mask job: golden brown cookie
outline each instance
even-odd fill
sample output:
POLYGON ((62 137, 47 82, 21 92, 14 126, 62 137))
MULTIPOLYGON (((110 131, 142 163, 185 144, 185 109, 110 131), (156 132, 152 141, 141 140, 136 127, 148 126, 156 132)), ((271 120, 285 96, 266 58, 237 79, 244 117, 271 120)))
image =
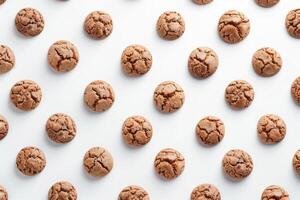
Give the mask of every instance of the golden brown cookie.
POLYGON ((77 200, 77 192, 75 188, 71 183, 65 181, 61 181, 56 183, 49 189, 48 196, 48 200, 77 200))
POLYGON ((272 186, 268 186, 263 192, 261 198, 261 200, 290 200, 289 195, 282 187, 275 185, 270 185, 272 186))
POLYGON ((3 186, 0 185, 0 200, 8 200, 8 194, 6 190, 3 186))
POLYGON ((273 6, 277 4, 277 2, 278 4, 280 0, 255 0, 256 2, 259 6, 268 8, 273 6))
POLYGON ((38 84, 33 81, 29 80, 24 80, 17 82, 11 89, 10 96, 11 102, 18 108, 25 111, 29 111, 34 109, 40 104, 42 97, 42 93, 41 89, 38 84))
POLYGON ((235 10, 232 10, 228 11, 222 15, 219 21, 218 28, 219 35, 223 41, 228 42, 226 43, 234 44, 240 42, 245 39, 248 35, 250 31, 250 22, 248 18, 241 12, 235 10))
POLYGON ((296 10, 291 10, 287 15, 285 21, 286 28, 290 36, 294 37, 295 38, 300 38, 300 29, 298 24, 300 23, 300 9, 294 9, 296 10))
POLYGON ((204 5, 212 2, 214 0, 193 0, 193 2, 200 5, 204 5))
POLYGON ((292 160, 293 167, 298 175, 300 176, 300 149, 296 151, 293 157, 293 162, 292 160))
POLYGON ((118 200, 150 200, 149 194, 148 194, 146 190, 139 186, 132 185, 124 188, 120 193, 118 197, 118 200))
POLYGON ((0 140, 1 140, 7 135, 9 130, 9 126, 8 122, 5 117, 4 117, 0 115, 0 140))
POLYGON ((191 194, 191 200, 221 200, 221 195, 219 191, 214 185, 210 184, 203 184, 194 188, 191 194))
POLYGON ((0 74, 1 74, 5 73, 9 71, 14 67, 15 63, 15 57, 13 52, 8 46, 4 45, 0 45, 0 74))
POLYGON ((296 78, 293 82, 291 86, 291 94, 295 102, 300 105, 300 76, 296 78))

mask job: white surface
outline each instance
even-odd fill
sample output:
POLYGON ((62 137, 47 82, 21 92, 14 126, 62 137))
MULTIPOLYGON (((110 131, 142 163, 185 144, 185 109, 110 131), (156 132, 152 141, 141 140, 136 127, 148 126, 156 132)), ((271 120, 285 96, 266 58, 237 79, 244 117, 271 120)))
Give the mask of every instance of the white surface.
POLYGON ((259 199, 264 188, 271 184, 279 184, 289 192, 292 200, 300 199, 300 180, 292 169, 291 160, 294 153, 300 146, 300 107, 296 106, 290 96, 290 84, 300 74, 299 57, 299 40, 291 38, 286 32, 284 24, 285 17, 288 11, 299 6, 298 1, 283 1, 273 8, 265 9, 257 6, 253 0, 217 0, 208 6, 197 6, 189 0, 73 0, 67 1, 45 0, 28 0, 24 1, 8 0, 0 9, 0 43, 9 45, 14 51, 17 61, 15 68, 11 72, 0 76, 0 111, 10 122, 10 133, 0 144, 0 183, 9 190, 9 200, 32 199, 47 199, 47 191, 53 183, 60 180, 67 180, 74 184, 78 191, 79 199, 94 200, 100 199, 115 200, 123 187, 134 184, 144 187, 150 194, 152 200, 188 200, 192 189, 200 183, 213 183, 221 190, 223 200, 250 200, 259 199), (219 17, 228 9, 236 9, 244 12, 251 19, 251 31, 246 40, 236 45, 227 45, 219 39, 216 28, 219 17), (128 78, 122 72, 120 66, 120 56, 124 48, 133 43, 143 44, 149 48, 154 58, 153 66, 148 74, 140 78, 128 78), (67 74, 56 74, 47 65, 47 52, 50 45, 59 39, 66 39, 72 42, 78 47, 80 54, 80 61, 76 69, 67 74), (182 109, 176 113, 168 115, 160 114, 153 105, 152 96, 155 87, 164 80, 172 80, 177 82, 185 89, 186 101, 182 109), (150 120, 154 128, 154 134, 150 143, 141 149, 130 149, 123 143, 120 131, 123 122, 129 115, 142 114, 150 120), (87 84, 96 79, 103 79, 113 85, 116 95, 115 105, 107 112, 98 114, 90 112, 83 103, 83 92, 87 84), (191 51, 198 46, 210 46, 219 54, 220 64, 218 70, 211 78, 204 80, 196 80, 189 75, 187 68, 187 59, 191 51), (31 79, 39 83, 43 90, 43 98, 39 107, 31 112, 21 112, 16 110, 9 101, 9 92, 12 85, 22 79, 31 79), (254 161, 254 172, 246 179, 240 182, 232 182, 223 175, 221 168, 221 161, 224 154, 232 148, 241 148, 250 153, 254 161), (180 151, 186 157, 186 169, 180 177, 172 181, 164 181, 155 174, 153 167, 153 160, 158 151, 169 146, 180 151), (66 145, 56 145, 50 142, 46 135, 44 128, 47 118, 55 112, 64 112, 75 118, 78 128, 78 134, 72 142, 66 145), (278 114, 285 120, 288 129, 286 137, 280 144, 272 146, 262 145, 256 137, 256 123, 260 116, 268 113, 278 114), (114 168, 109 175, 101 179, 90 178, 83 169, 82 160, 86 151, 96 145, 103 146, 111 152, 114 158, 114 168), (207 115, 216 115, 223 119, 226 127, 225 139, 218 145, 212 148, 200 146, 195 137, 194 128, 199 119, 207 115), (271 78, 261 78, 254 73, 251 66, 251 58, 255 50, 265 46, 275 47, 281 54, 284 64, 280 73, 271 78), (47 166, 40 175, 33 177, 23 177, 15 168, 15 158, 19 150, 28 145, 38 146, 45 152, 47 159, 47 166), (234 111, 227 106, 224 99, 224 90, 228 83, 236 79, 248 80, 254 87, 256 94, 253 104, 244 111, 234 111), (33 38, 24 38, 14 30, 14 16, 23 7, 34 7, 41 11, 46 21, 45 29, 40 36, 33 38), (162 40, 157 36, 155 29, 156 21, 160 14, 168 10, 175 10, 182 14, 186 22, 186 32, 180 39, 171 42, 162 40), (86 16, 93 10, 102 10, 111 14, 114 22, 113 34, 105 40, 97 41, 88 38, 83 31, 83 23, 86 16))

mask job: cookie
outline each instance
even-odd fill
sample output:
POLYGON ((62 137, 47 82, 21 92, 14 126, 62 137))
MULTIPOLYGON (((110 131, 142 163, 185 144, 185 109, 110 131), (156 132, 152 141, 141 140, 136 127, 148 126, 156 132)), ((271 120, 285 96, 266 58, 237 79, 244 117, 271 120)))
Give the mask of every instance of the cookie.
POLYGON ((106 83, 105 81, 98 80, 91 82, 86 88, 84 94, 84 100, 87 106, 93 111, 98 112, 102 112, 108 110, 113 104, 115 100, 115 95, 113 89, 110 84, 106 83))
POLYGON ((200 5, 204 5, 212 2, 214 0, 193 0, 193 2, 200 5))
POLYGON ((300 21, 300 9, 294 9, 296 10, 291 10, 287 15, 285 21, 285 25, 288 32, 290 36, 294 37, 295 38, 300 38, 300 29, 298 25, 300 21))
POLYGON ((124 188, 120 193, 118 197, 118 200, 150 200, 149 194, 143 188, 139 186, 132 185, 124 188))
POLYGON ((8 200, 8 194, 6 190, 3 186, 0 185, 0 200, 8 200))
POLYGON ((284 121, 278 116, 273 114, 267 114, 269 115, 265 115, 260 118, 257 125, 257 131, 259 138, 263 144, 274 144, 279 142, 283 140, 286 134, 286 125, 284 121))
POLYGON ((152 56, 150 52, 146 47, 139 45, 132 45, 130 46, 129 46, 123 51, 121 59, 121 63, 123 71, 128 75, 131 76, 135 77, 143 75, 147 73, 150 69, 152 65, 152 56))
POLYGON ((153 99, 157 109, 162 112, 167 113, 171 113, 176 111, 182 107, 184 103, 185 99, 185 95, 183 90, 180 85, 174 82, 170 81, 165 81, 158 85, 155 90, 154 93, 153 99))
MULTIPOLYGON (((4 3, 6 0, 0 0, 0 5, 4 3)), ((1 198, 0 200, 2 200, 1 198)))
POLYGON ((75 188, 71 183, 65 181, 61 181, 56 183, 49 189, 48 196, 48 200, 77 200, 77 192, 75 188))
POLYGON ((185 167, 185 160, 182 154, 175 150, 175 149, 168 148, 160 151, 157 155, 154 163, 155 169, 158 175, 164 178, 169 180, 174 179, 181 175, 185 167))
POLYGON ((270 185, 272 186, 268 186, 263 192, 261 198, 261 200, 290 200, 289 195, 282 187, 275 185, 270 185))
POLYGON ((182 36, 185 31, 185 23, 183 18, 178 12, 172 11, 166 11, 168 12, 164 12, 159 18, 156 25, 157 32, 161 38, 165 39, 166 40, 173 40, 177 39, 182 36))
POLYGON ((224 124, 219 118, 212 116, 207 116, 199 121, 196 127, 196 135, 198 136, 199 142, 200 140, 203 144, 210 145, 214 145, 219 143, 223 138, 225 133, 225 129, 224 124))
POLYGON ((62 40, 60 40, 51 45, 51 46, 48 51, 48 62, 51 67, 55 70, 59 72, 66 72, 71 70, 75 68, 78 63, 79 59, 79 54, 77 49, 75 45, 68 41, 62 40))
POLYGON ((147 119, 142 116, 134 116, 127 118, 123 124, 122 131, 122 135, 125 142, 130 146, 134 147, 138 147, 146 144, 151 140, 152 136, 152 128, 151 124, 147 119))
POLYGON ((205 47, 199 47, 192 51, 189 57, 188 62, 188 68, 191 75, 196 78, 206 78, 212 75, 217 70, 218 66, 219 63, 217 54, 212 49, 205 47))
POLYGON ((235 180, 240 180, 250 175, 253 169, 253 162, 251 156, 246 152, 242 150, 236 149, 227 152, 223 158, 222 164, 223 166, 223 170, 227 176, 235 180))
POLYGON ((4 45, 0 45, 0 74, 1 74, 5 73, 9 71, 14 67, 15 63, 15 57, 13 52, 9 47, 4 45))
POLYGON ((65 114, 61 113, 56 113, 49 117, 46 124, 46 131, 48 135, 49 138, 53 141, 57 143, 67 143, 71 141, 76 135, 76 125, 73 119, 69 116, 65 114))
POLYGON ((300 76, 296 78, 293 82, 291 86, 291 93, 292 97, 296 103, 300 105, 300 76))
POLYGON ((41 89, 38 84, 33 81, 29 80, 22 80, 18 82, 11 88, 10 94, 10 98, 13 104, 18 108, 24 111, 29 111, 34 109, 40 104, 42 97, 42 93, 41 89))
POLYGON ((220 19, 218 25, 218 29, 219 35, 223 41, 230 44, 234 44, 240 42, 245 39, 248 35, 250 31, 250 22, 248 18, 241 12, 234 10, 230 10, 223 14, 220 19))
POLYGON ((33 176, 38 174, 41 172, 42 172, 46 165, 46 159, 44 153, 39 148, 33 147, 26 147, 22 149, 21 149, 17 156, 16 161, 16 165, 20 172, 28 176, 33 176))
POLYGON ((210 184, 203 184, 194 188, 191 194, 191 200, 221 200, 221 195, 219 191, 214 185, 210 184))
POLYGON ((108 151, 103 148, 99 147, 93 147, 87 151, 84 157, 84 162, 83 160, 85 170, 92 176, 97 177, 102 177, 106 175, 112 170, 113 166, 113 159, 111 155, 108 151))
POLYGON ((273 6, 277 4, 277 2, 278 4, 280 0, 255 0, 256 2, 259 6, 268 8, 273 6))
POLYGON ((243 109, 249 107, 254 99, 255 93, 253 87, 247 82, 243 80, 235 80, 228 85, 225 91, 225 98, 228 103, 232 108, 237 109, 243 109))
POLYGON ((38 10, 31 8, 24 8, 18 12, 15 18, 15 24, 16 28, 19 32, 25 36, 30 37, 36 36, 40 34, 43 31, 44 27, 44 19, 42 15, 38 10))
POLYGON ((91 12, 86 18, 84 24, 84 28, 86 32, 91 38, 98 39, 103 39, 109 36, 111 33, 113 29, 113 22, 111 17, 109 14, 102 11, 93 11, 95 12, 91 12))
POLYGON ((8 121, 5 119, 6 118, 0 115, 0 140, 4 139, 6 135, 7 135, 9 130, 9 126, 8 121))
POLYGON ((298 175, 300 176, 300 149, 296 151, 293 157, 293 160, 292 161, 293 167, 298 175))

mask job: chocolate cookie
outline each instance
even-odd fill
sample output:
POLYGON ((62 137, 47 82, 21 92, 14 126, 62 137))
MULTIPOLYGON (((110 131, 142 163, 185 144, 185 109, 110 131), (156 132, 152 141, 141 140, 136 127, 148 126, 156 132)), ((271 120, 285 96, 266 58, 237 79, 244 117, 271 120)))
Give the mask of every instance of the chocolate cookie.
POLYGON ((219 118, 212 116, 207 116, 199 121, 196 127, 196 133, 198 137, 199 140, 203 143, 209 145, 214 145, 219 143, 223 138, 225 133, 225 129, 224 124, 219 118))
POLYGON ((223 166, 223 171, 231 178, 235 180, 240 180, 250 175, 253 169, 253 162, 251 156, 246 152, 242 150, 236 149, 228 151, 223 158, 222 164, 223 166))
POLYGON ((8 194, 6 190, 3 186, 0 186, 0 200, 8 200, 8 194))
POLYGON ((185 100, 185 97, 183 89, 177 83, 170 81, 165 81, 158 85, 155 90, 153 98, 156 106, 159 111, 166 113, 171 113, 176 111, 181 108, 185 100))
POLYGON ((75 68, 78 63, 79 59, 79 54, 77 49, 75 45, 68 41, 62 40, 60 40, 51 45, 51 46, 48 51, 48 62, 51 67, 55 70, 59 72, 66 72, 71 70, 75 68))
POLYGON ((0 115, 0 140, 2 140, 8 133, 9 129, 9 125, 6 119, 4 119, 6 118, 0 115))
POLYGON ((214 0, 193 0, 193 2, 200 5, 204 5, 212 2, 214 0))
POLYGON ((210 184, 203 184, 196 187, 195 187, 191 194, 191 200, 221 200, 221 196, 219 191, 214 185, 210 184))
POLYGON ((149 194, 143 188, 139 186, 131 185, 133 186, 128 186, 123 189, 120 193, 118 197, 118 200, 150 200, 149 194))
POLYGON ((291 94, 295 102, 299 104, 300 106, 300 76, 296 78, 293 82, 291 88, 291 94))
POLYGON ((106 175, 112 170, 113 166, 113 159, 110 153, 106 150, 100 147, 93 147, 87 151, 84 157, 84 167, 87 172, 92 176, 98 177, 102 177, 106 175))
POLYGON ((265 115, 260 118, 257 125, 257 132, 260 139, 262 143, 267 144, 274 144, 279 142, 284 139, 284 138, 286 134, 286 125, 284 121, 278 116, 273 114, 267 114, 269 115, 265 115))
POLYGON ((146 144, 151 140, 152 136, 152 128, 151 124, 147 119, 142 116, 134 116, 127 118, 123 124, 122 131, 122 135, 125 142, 129 145, 134 147, 138 147, 146 144))
POLYGON ((20 172, 21 172, 25 175, 29 176, 33 176, 38 174, 41 172, 42 172, 46 165, 46 159, 44 153, 39 149, 35 147, 26 147, 22 149, 21 149, 17 156, 16 161, 16 165, 20 172))
POLYGON ((292 161, 294 169, 295 169, 296 173, 300 176, 300 149, 296 151, 293 157, 293 161, 292 161))
POLYGON ((113 104, 115 100, 115 97, 113 89, 110 84, 106 83, 105 81, 98 80, 91 82, 86 88, 84 94, 84 100, 87 106, 93 111, 98 112, 102 112, 108 110, 113 104))
POLYGON ((273 6, 277 4, 280 0, 255 0, 258 5, 264 7, 268 8, 273 6))
POLYGON ((113 29, 113 22, 111 17, 109 14, 102 11, 93 11, 95 12, 91 12, 86 18, 84 24, 84 28, 87 34, 91 37, 95 39, 103 39, 109 36, 111 33, 113 29))
POLYGON ((219 21, 218 27, 218 31, 221 38, 224 41, 231 44, 237 43, 245 39, 248 35, 250 31, 250 22, 248 18, 241 12, 235 10, 231 10, 229 11, 228 11, 222 15, 219 21))
POLYGON ((173 40, 177 39, 182 36, 185 31, 185 23, 183 18, 178 12, 172 11, 168 11, 166 12, 165 12, 161 15, 160 16, 157 22, 156 27, 158 33, 161 38, 168 40, 173 40))
POLYGON ((255 93, 253 87, 247 82, 243 80, 238 80, 231 82, 227 87, 225 93, 225 98, 228 103, 232 108, 237 109, 242 109, 247 108, 251 104, 254 99, 255 93))
POLYGON ((157 174, 166 179, 170 180, 178 177, 183 171, 185 167, 185 160, 182 154, 175 150, 175 149, 168 148, 160 151, 156 156, 154 164, 157 174))
POLYGON ((33 81, 29 80, 23 80, 18 82, 11 88, 10 97, 10 98, 13 104, 18 108, 22 110, 27 111, 35 109, 40 103, 42 98, 42 93, 41 89, 38 84, 33 81))
POLYGON ((53 141, 57 143, 67 143, 71 141, 76 135, 76 125, 73 119, 69 116, 65 114, 61 113, 56 113, 49 117, 46 124, 46 130, 49 138, 53 141))
MULTIPOLYGON (((0 0, 0 5, 4 3, 6 0, 0 0)), ((2 200, 1 198, 0 200, 2 200)))
POLYGON ((268 187, 263 191, 261 198, 261 200, 289 200, 290 198, 289 199, 289 194, 281 187, 276 185, 272 185, 268 187))
POLYGON ((65 181, 60 181, 62 182, 58 182, 53 185, 52 186, 49 190, 48 195, 48 200, 77 200, 77 192, 74 186, 70 183, 65 181))
POLYGON ((218 66, 219 63, 217 54, 211 49, 206 47, 201 47, 192 51, 189 57, 188 62, 188 67, 190 74, 196 78, 206 78, 210 76, 217 70, 218 66))
POLYGON ((42 15, 38 10, 31 8, 24 8, 17 13, 15 20, 15 24, 16 28, 19 32, 25 36, 32 37, 38 35, 43 31, 44 27, 44 19, 42 15))
POLYGON ((15 63, 15 57, 13 52, 9 47, 4 45, 0 45, 0 74, 1 74, 5 73, 9 71, 14 67, 15 63))
POLYGON ((291 10, 287 15, 285 21, 286 28, 288 32, 290 35, 291 36, 295 38, 300 38, 300 29, 298 25, 300 21, 300 9, 294 9, 296 10, 291 10))
POLYGON ((130 46, 129 46, 123 51, 121 59, 121 63, 123 70, 127 75, 135 77, 143 75, 149 71, 152 65, 152 56, 150 52, 146 47, 139 45, 132 45, 130 46))

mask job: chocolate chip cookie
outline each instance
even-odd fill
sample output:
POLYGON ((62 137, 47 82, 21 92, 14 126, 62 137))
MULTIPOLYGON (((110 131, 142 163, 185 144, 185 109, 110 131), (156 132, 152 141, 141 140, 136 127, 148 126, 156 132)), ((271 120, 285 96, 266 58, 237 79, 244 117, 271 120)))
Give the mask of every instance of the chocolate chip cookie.
POLYGON ((84 24, 84 28, 86 32, 91 38, 101 40, 99 39, 103 39, 107 37, 112 33, 113 27, 113 22, 111 17, 108 13, 101 11, 92 11, 86 18, 84 24))
POLYGON ((272 186, 268 186, 263 192, 261 198, 261 200, 290 200, 289 195, 282 187, 275 185, 270 185, 272 186))
POLYGON ((1 74, 5 73, 9 71, 14 67, 15 63, 15 56, 13 52, 10 47, 9 47, 5 45, 0 45, 0 74, 1 74))
POLYGON ((4 117, 0 115, 0 140, 2 140, 7 135, 9 130, 9 126, 8 122, 5 117, 4 117))
POLYGON ((296 151, 293 157, 293 161, 292 162, 294 168, 297 174, 300 176, 300 149, 296 151))
POLYGON ((200 5, 204 5, 212 2, 214 0, 193 0, 193 2, 200 5))
POLYGON ((300 19, 300 9, 294 9, 296 10, 291 10, 287 15, 285 21, 285 25, 288 32, 290 36, 294 37, 295 38, 300 38, 300 29, 298 23, 299 25, 300 19))
POLYGON ((8 194, 6 190, 3 186, 0 186, 0 200, 8 200, 8 194))
POLYGON ((48 200, 77 200, 77 192, 75 188, 71 183, 65 181, 61 181, 56 183, 49 189, 48 196, 48 200))
POLYGON ((194 188, 191 194, 191 200, 221 200, 221 195, 219 191, 214 185, 210 184, 203 184, 194 188))
POLYGON ((148 194, 146 190, 139 186, 132 185, 124 188, 120 193, 118 197, 118 200, 150 200, 149 194, 148 194))
POLYGON ((291 93, 292 97, 296 103, 300 105, 300 76, 296 78, 293 82, 291 86, 291 93))

